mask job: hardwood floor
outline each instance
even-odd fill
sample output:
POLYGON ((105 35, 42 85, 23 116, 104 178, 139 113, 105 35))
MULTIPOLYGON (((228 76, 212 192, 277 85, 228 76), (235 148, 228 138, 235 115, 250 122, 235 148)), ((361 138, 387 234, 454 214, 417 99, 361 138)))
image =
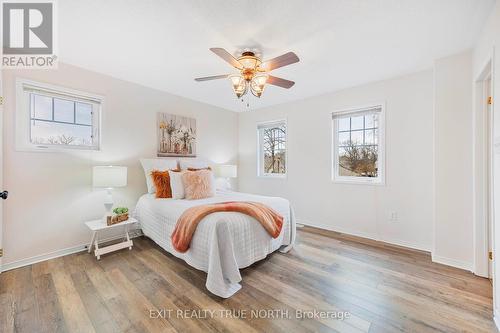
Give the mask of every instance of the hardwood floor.
POLYGON ((242 271, 242 289, 230 299, 222 299, 212 295, 204 287, 206 274, 196 270, 162 250, 150 240, 144 237, 134 239, 134 248, 103 256, 100 261, 85 252, 51 260, 0 274, 0 332, 209 332, 367 332, 496 332, 492 319, 492 289, 489 281, 467 272, 431 262, 429 254, 337 233, 310 228, 299 229, 297 246, 288 254, 276 253, 242 271), (322 311, 347 311, 351 316, 346 319, 295 319, 296 310, 315 310, 322 311), (214 316, 203 318, 203 310, 213 310, 214 316), (181 314, 186 317, 197 313, 199 318, 182 319, 181 314), (278 319, 263 318, 264 312, 267 316, 274 314, 278 319), (172 309, 172 313, 158 311, 172 309), (248 318, 236 318, 243 315, 248 318))

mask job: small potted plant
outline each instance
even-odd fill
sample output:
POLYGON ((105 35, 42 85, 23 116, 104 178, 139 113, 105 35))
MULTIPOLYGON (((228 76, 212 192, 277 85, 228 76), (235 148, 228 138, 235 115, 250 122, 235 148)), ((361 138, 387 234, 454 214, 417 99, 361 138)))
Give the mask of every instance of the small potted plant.
POLYGON ((124 207, 117 207, 112 210, 115 215, 107 217, 107 225, 111 225, 119 223, 128 220, 129 215, 128 214, 128 208, 124 207))

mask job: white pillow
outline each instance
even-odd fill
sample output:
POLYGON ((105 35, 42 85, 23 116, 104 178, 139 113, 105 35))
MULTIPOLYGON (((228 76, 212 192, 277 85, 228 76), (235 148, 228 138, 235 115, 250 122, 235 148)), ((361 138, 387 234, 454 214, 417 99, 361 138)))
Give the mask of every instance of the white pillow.
POLYGON ((156 189, 153 182, 151 177, 151 173, 153 170, 164 171, 173 169, 177 169, 177 160, 173 159, 140 159, 141 164, 144 170, 145 175, 148 189, 148 193, 155 193, 156 189))
POLYGON ((186 159, 184 160, 179 160, 180 168, 183 170, 187 170, 188 168, 201 169, 206 168, 211 166, 209 161, 201 159, 186 159))
POLYGON ((172 195, 172 199, 181 199, 185 198, 185 192, 184 185, 182 179, 182 175, 184 174, 184 170, 180 172, 169 172, 170 179, 170 183, 172 195))

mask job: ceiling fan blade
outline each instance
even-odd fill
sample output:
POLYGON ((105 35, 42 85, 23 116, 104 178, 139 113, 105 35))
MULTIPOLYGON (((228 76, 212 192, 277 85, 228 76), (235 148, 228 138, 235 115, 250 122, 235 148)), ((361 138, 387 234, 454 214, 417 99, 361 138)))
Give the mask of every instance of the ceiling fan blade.
POLYGON ((210 48, 210 50, 227 62, 236 68, 241 69, 243 68, 242 64, 227 51, 223 48, 210 48))
POLYGON ((225 75, 221 75, 211 76, 205 77, 195 78, 195 81, 201 82, 204 81, 220 79, 228 78, 229 74, 223 74, 225 75))
POLYGON ((261 68, 267 71, 269 71, 285 66, 298 62, 300 60, 297 55, 293 52, 289 52, 287 53, 282 55, 266 61, 261 64, 260 67, 261 68))
POLYGON ((292 87, 295 83, 295 82, 277 77, 269 75, 267 80, 266 83, 288 89, 292 87))

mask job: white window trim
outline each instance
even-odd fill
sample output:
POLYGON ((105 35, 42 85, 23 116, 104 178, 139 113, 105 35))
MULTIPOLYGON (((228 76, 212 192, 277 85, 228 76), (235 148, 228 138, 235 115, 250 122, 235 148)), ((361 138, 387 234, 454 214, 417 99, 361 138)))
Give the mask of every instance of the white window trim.
POLYGON ((376 103, 358 106, 346 109, 338 110, 331 112, 330 116, 331 126, 331 173, 331 180, 335 183, 359 185, 370 185, 385 186, 385 169, 386 171, 385 160, 385 102, 380 103, 376 103), (364 109, 377 108, 377 107, 381 109, 379 117, 379 145, 378 160, 379 176, 375 178, 369 177, 359 177, 339 176, 338 155, 337 123, 333 116, 339 116, 339 115, 352 113, 358 111, 363 111, 364 109))
POLYGON ((280 119, 276 119, 267 121, 261 121, 256 123, 257 137, 257 178, 274 179, 286 179, 287 177, 289 164, 288 153, 289 149, 288 142, 288 134, 289 130, 287 120, 285 117, 280 119), (261 153, 260 145, 261 139, 260 131, 259 130, 259 126, 264 125, 269 125, 275 123, 284 123, 286 128, 285 135, 285 159, 286 163, 285 168, 285 173, 281 174, 271 173, 265 173, 261 172, 261 168, 263 161, 263 156, 261 153))
POLYGON ((16 105, 15 122, 16 126, 15 131, 15 143, 16 151, 45 152, 60 152, 83 151, 99 151, 101 148, 102 113, 104 102, 104 96, 93 94, 64 87, 19 78, 16 81, 16 105), (74 98, 80 98, 85 101, 92 101, 101 105, 95 112, 96 124, 92 127, 96 127, 97 141, 95 145, 91 147, 79 146, 38 145, 30 142, 30 112, 27 99, 25 95, 25 86, 30 86, 44 90, 50 94, 59 95, 67 95, 74 98))

